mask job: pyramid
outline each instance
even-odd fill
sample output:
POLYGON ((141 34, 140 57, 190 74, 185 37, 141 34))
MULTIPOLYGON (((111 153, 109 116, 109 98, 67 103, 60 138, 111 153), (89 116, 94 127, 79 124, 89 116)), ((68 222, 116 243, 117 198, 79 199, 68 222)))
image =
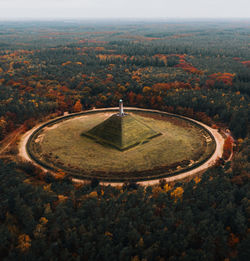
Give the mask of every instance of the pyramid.
POLYGON ((108 119, 84 133, 82 135, 93 139, 98 142, 102 144, 107 144, 116 148, 122 151, 146 142, 155 137, 161 135, 161 133, 155 131, 151 128, 145 124, 128 114, 121 115, 117 114, 114 114, 108 118, 108 119))

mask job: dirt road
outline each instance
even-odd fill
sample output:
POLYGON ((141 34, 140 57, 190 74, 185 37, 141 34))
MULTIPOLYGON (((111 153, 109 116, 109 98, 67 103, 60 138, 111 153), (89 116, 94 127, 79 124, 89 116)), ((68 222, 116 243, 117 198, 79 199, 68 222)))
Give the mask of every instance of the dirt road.
POLYGON ((13 142, 15 142, 15 141, 20 134, 24 131, 24 127, 23 125, 21 126, 17 129, 8 135, 5 139, 1 141, 0 146, 0 155, 4 153, 13 142))

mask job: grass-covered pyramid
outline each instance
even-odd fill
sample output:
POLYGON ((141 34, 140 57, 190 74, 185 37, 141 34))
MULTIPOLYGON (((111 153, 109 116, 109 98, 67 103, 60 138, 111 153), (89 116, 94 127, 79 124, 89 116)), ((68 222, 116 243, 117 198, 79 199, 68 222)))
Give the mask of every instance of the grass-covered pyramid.
POLYGON ((86 132, 81 135, 83 135, 93 139, 97 142, 103 144, 107 144, 116 148, 122 151, 143 143, 148 141, 157 136, 161 134, 155 131, 151 128, 138 120, 131 115, 127 114, 119 115, 121 114, 114 114, 103 122, 86 132))

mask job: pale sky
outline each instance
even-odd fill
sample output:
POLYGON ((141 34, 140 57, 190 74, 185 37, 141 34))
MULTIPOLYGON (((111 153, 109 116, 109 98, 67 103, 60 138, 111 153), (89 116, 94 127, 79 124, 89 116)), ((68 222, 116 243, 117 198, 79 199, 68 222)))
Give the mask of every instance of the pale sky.
POLYGON ((35 18, 39 19, 44 18, 80 18, 84 19, 91 18, 250 18, 250 0, 0 0, 0 20, 4 19, 35 18))

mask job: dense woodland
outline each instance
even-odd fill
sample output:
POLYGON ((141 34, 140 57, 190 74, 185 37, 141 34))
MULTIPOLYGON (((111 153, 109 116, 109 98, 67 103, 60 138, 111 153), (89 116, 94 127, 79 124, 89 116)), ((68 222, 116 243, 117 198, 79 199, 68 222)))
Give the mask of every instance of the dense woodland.
MULTIPOLYGON (((163 180, 156 186, 146 188, 133 183, 125 184, 121 187, 102 187, 96 179, 83 185, 73 184, 69 177, 61 174, 54 178, 50 173, 44 173, 30 164, 19 161, 14 148, 1 156, 0 167, 1 184, 0 189, 0 260, 170 260, 248 260, 250 240, 249 230, 250 212, 249 155, 249 127, 250 61, 250 21, 142 22, 80 22, 0 22, 0 135, 1 145, 17 129, 27 130, 40 121, 68 112, 76 112, 97 107, 117 106, 118 100, 122 98, 126 106, 132 106, 157 109, 188 116, 220 129, 230 129, 235 143, 233 160, 229 162, 219 159, 215 167, 191 180, 168 184, 163 180)), ((225 143, 224 160, 230 156, 233 140, 228 138, 225 143)))

